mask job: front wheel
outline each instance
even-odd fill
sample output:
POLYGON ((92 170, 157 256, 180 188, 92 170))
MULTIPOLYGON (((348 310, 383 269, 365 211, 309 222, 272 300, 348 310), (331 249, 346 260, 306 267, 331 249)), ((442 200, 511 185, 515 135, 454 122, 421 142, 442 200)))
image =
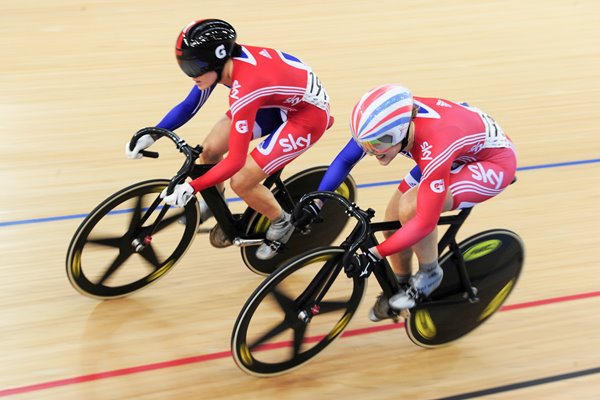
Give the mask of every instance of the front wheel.
MULTIPOLYGON (((256 257, 256 246, 242 247, 241 252, 243 261, 248 268, 259 275, 267 275, 274 271, 279 265, 296 256, 312 250, 318 247, 331 245, 347 224, 349 217, 341 204, 332 201, 325 203, 320 214, 323 222, 313 224, 310 232, 306 233, 295 232, 285 246, 285 251, 279 253, 269 260, 261 260, 256 257)), ((300 172, 290 177, 284 181, 285 188, 290 197, 293 204, 297 204, 304 194, 316 191, 328 167, 324 166, 318 166, 300 172)), ((246 232, 250 237, 266 232, 270 225, 270 221, 263 215, 256 213, 250 220, 246 232)), ((336 191, 351 202, 356 202, 357 189, 353 178, 349 174, 336 191)), ((290 199, 284 197, 283 193, 276 188, 272 191, 281 204, 285 205, 290 199)), ((293 210, 287 209, 288 213, 293 210)))
POLYGON ((299 256, 284 264, 263 281, 245 303, 235 323, 231 340, 232 355, 236 363, 243 371, 256 376, 271 376, 290 371, 309 361, 340 336, 349 323, 359 305, 366 290, 366 280, 357 278, 348 279, 343 271, 342 260, 346 250, 338 246, 319 249, 299 256))
POLYGON ((199 219, 198 201, 191 201, 183 208, 170 208, 162 218, 154 232, 150 233, 151 227, 162 209, 158 196, 171 181, 164 179, 155 179, 134 184, 110 196, 96 207, 82 222, 74 234, 68 249, 66 259, 66 269, 68 278, 73 287, 81 293, 94 298, 107 299, 122 297, 153 283, 170 271, 189 247, 196 235, 196 230, 199 219), (136 248, 135 239, 150 241, 142 248, 136 248))
POLYGON ((467 273, 480 301, 472 303, 468 301, 459 277, 455 260, 450 251, 440 258, 440 265, 444 271, 444 277, 441 286, 431 294, 431 300, 423 303, 410 310, 410 317, 406 320, 405 329, 410 339, 419 346, 433 348, 448 344, 468 334, 490 318, 502 305, 514 288, 521 272, 524 259, 524 246, 519 236, 513 232, 501 229, 494 229, 477 234, 460 243, 459 247, 465 262, 467 273))

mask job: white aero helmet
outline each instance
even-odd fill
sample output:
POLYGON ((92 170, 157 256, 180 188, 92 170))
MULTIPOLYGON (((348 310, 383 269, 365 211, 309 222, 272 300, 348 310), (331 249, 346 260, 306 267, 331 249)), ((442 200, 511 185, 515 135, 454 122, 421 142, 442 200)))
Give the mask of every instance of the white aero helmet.
POLYGON ((361 147, 366 152, 370 154, 383 154, 396 144, 400 143, 407 137, 413 106, 413 98, 410 90, 402 86, 393 84, 386 84, 374 88, 363 95, 353 109, 351 115, 350 126, 353 138, 361 147))

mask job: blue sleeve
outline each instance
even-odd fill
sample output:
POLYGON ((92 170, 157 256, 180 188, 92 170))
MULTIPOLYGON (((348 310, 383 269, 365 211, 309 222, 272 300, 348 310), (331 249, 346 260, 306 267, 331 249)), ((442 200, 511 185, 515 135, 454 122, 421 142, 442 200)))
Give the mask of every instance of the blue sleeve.
POLYGON ((167 129, 172 131, 179 128, 186 123, 193 117, 206 101, 215 87, 216 84, 205 90, 201 90, 196 86, 194 86, 186 98, 181 103, 176 106, 156 125, 157 127, 167 129))
POLYGON ((351 137, 351 139, 330 165, 321 182, 318 189, 320 191, 332 191, 338 188, 342 182, 346 179, 352 169, 366 154, 356 143, 351 137))

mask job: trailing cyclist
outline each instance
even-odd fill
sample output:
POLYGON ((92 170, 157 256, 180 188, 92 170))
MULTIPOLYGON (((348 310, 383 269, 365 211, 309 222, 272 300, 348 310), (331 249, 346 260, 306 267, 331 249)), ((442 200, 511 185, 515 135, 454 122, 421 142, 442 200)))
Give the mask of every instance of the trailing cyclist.
MULTIPOLYGON (((370 249, 367 256, 375 264, 381 263, 383 257, 389 257, 398 280, 405 288, 390 298, 380 295, 369 315, 372 322, 389 318, 389 307, 398 310, 413 308, 422 298, 429 296, 442 282, 443 272, 438 263, 437 234, 437 222, 442 212, 469 207, 496 196, 514 180, 516 169, 516 155, 513 143, 498 124, 487 114, 469 105, 438 98, 413 97, 409 89, 399 85, 388 84, 375 87, 363 95, 353 109, 350 122, 352 138, 332 163, 319 186, 319 190, 334 190, 365 154, 374 155, 382 166, 387 166, 399 153, 414 160, 417 165, 406 176, 392 195, 385 213, 386 220, 400 220, 402 228, 384 233, 386 240, 370 249), (416 255, 420 267, 413 277, 411 266, 412 250, 416 255)), ((317 199, 304 207, 294 223, 300 227, 313 222, 319 213, 323 203, 317 199)))

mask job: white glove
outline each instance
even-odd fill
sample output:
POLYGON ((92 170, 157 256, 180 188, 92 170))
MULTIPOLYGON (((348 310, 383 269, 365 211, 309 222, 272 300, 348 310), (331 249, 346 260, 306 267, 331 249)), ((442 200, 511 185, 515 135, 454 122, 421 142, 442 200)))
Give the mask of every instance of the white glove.
POLYGON ((128 158, 133 159, 138 159, 142 158, 141 151, 146 149, 152 145, 155 141, 149 133, 145 135, 141 136, 133 150, 130 150, 130 141, 127 142, 125 146, 125 153, 128 158))
POLYGON ((167 188, 162 191, 160 197, 164 199, 165 203, 171 206, 180 208, 185 206, 191 199, 195 197, 193 188, 188 182, 176 185, 173 191, 170 195, 166 196, 167 188))

